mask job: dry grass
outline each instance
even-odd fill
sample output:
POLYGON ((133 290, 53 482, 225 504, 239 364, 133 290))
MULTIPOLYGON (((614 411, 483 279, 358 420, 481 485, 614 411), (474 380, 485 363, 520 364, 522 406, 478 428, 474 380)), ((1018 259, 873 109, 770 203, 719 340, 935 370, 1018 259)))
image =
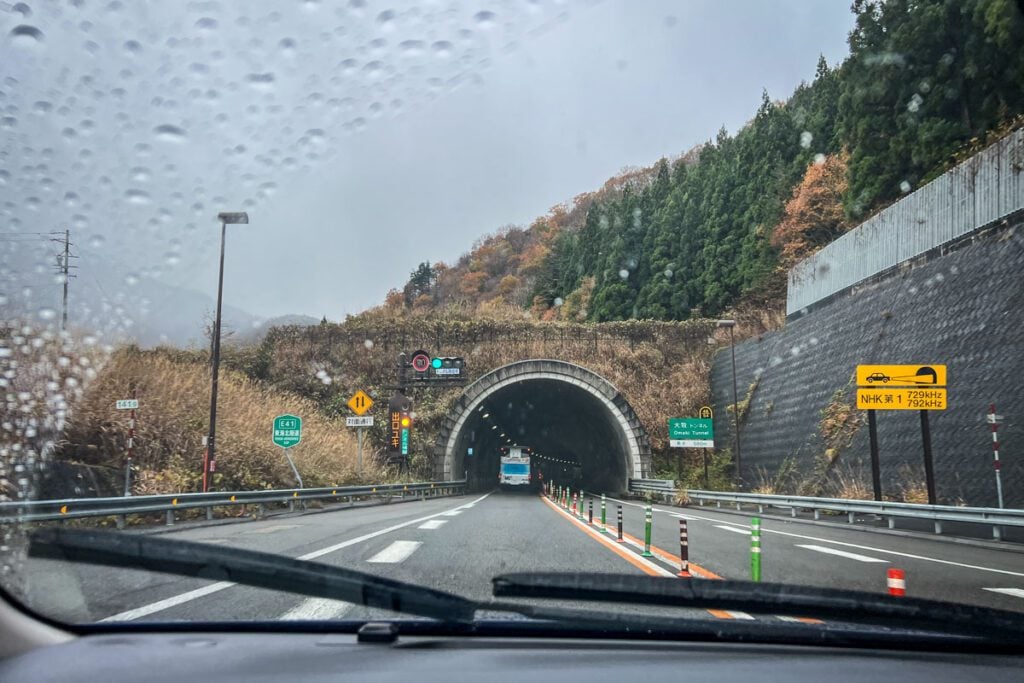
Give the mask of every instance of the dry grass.
MULTIPOLYGON (((115 399, 127 397, 133 385, 140 403, 136 431, 135 464, 137 468, 135 494, 195 491, 201 482, 202 437, 208 430, 209 374, 206 363, 171 360, 166 353, 129 348, 116 352, 72 409, 60 454, 65 458, 90 464, 121 463, 124 452, 128 414, 114 410, 115 399)), ((296 484, 280 448, 271 443, 271 427, 274 416, 288 412, 303 417, 303 442, 289 450, 307 486, 339 485, 357 482, 355 439, 340 422, 321 416, 314 402, 260 385, 238 373, 222 370, 219 384, 216 488, 235 490, 286 487, 296 484)), ((372 464, 374 458, 364 457, 363 481, 381 477, 372 464)))
POLYGON ((854 500, 869 500, 873 499, 873 492, 868 484, 865 482, 863 477, 849 470, 837 473, 836 480, 835 496, 839 498, 854 500))

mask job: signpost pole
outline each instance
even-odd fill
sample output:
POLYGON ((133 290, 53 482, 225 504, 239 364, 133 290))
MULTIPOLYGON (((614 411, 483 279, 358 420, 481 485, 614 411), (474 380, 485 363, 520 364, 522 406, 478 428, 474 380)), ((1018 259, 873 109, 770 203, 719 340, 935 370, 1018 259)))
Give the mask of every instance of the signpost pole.
POLYGON ((882 495, 880 477, 880 463, 878 443, 876 414, 876 410, 868 410, 869 438, 873 493, 875 501, 882 501, 882 495))
POLYGON ((283 448, 283 453, 289 464, 298 482, 299 488, 305 488, 301 477, 294 463, 287 450, 288 449, 283 448))
POLYGON ((709 488, 709 476, 708 453, 708 449, 704 448, 702 453, 703 453, 704 482, 704 488, 707 489, 709 488))
MULTIPOLYGON (((131 472, 133 456, 133 451, 136 422, 136 409, 132 408, 130 412, 127 445, 127 451, 125 477, 124 494, 125 498, 131 496, 131 472)), ((136 391, 133 385, 131 392, 131 397, 134 401, 136 397, 136 391)))
POLYGON ((928 414, 928 410, 920 410, 920 416, 924 456, 924 462, 926 483, 929 505, 936 505, 936 495, 930 430, 928 414))
POLYGON ((361 475, 362 473, 362 463, 363 441, 363 436, 364 428, 360 427, 357 430, 357 473, 361 475))

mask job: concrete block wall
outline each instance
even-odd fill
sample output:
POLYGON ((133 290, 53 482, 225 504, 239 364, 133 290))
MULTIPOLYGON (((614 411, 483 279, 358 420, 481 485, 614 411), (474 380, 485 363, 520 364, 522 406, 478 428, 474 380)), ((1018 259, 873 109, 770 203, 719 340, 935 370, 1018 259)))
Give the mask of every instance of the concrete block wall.
MULTIPOLYGON (((819 432, 822 412, 841 388, 851 406, 855 400, 854 370, 857 364, 945 363, 948 367, 948 410, 930 412, 938 502, 996 506, 991 432, 984 419, 991 402, 1006 419, 1000 430, 1004 498, 1008 507, 1024 507, 1024 220, 990 229, 961 242, 955 250, 921 264, 908 264, 887 279, 864 286, 794 320, 782 330, 736 344, 738 399, 742 402, 755 378, 759 378, 744 424, 740 425, 743 480, 750 486, 758 481, 760 471, 774 474, 788 457, 795 458, 801 474, 810 474, 826 446, 819 432)), ((924 476, 919 411, 879 411, 878 422, 883 494, 897 498, 900 480, 907 468, 924 476)), ((727 408, 732 402, 732 377, 728 347, 716 353, 712 373, 717 447, 732 449, 732 420, 727 408)), ((867 416, 847 449, 841 450, 835 466, 862 474, 870 488, 867 416)))

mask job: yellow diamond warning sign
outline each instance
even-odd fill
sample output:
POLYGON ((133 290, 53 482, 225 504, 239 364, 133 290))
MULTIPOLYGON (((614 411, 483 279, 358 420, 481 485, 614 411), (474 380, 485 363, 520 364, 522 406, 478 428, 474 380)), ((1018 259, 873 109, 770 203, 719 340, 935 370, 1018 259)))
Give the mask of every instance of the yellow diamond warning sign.
POLYGON ((361 416, 371 408, 374 402, 368 395, 361 390, 359 390, 351 397, 347 403, 348 407, 357 415, 361 416))

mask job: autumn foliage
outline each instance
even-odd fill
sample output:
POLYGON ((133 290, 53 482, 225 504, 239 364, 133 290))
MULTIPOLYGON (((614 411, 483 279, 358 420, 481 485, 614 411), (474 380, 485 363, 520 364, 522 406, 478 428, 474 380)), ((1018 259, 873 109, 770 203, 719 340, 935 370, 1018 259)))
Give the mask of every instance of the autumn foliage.
POLYGON ((849 227, 845 220, 842 199, 847 189, 847 167, 848 155, 844 152, 812 163, 808 166, 801 181, 794 190, 791 199, 786 203, 783 217, 772 233, 772 245, 780 250, 780 265, 788 267, 829 243, 844 233, 849 227))

